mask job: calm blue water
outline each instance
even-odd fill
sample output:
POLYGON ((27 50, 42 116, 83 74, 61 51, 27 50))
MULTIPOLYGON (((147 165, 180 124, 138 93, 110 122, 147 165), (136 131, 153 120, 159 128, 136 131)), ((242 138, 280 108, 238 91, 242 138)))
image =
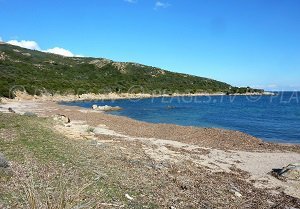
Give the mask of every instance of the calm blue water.
POLYGON ((300 143, 300 92, 282 92, 275 96, 213 96, 209 97, 205 96, 189 97, 157 98, 133 100, 98 101, 76 102, 64 103, 64 104, 91 108, 92 104, 102 105, 119 106, 124 109, 120 111, 110 112, 110 114, 126 116, 138 120, 155 123, 167 123, 187 126, 214 127, 241 131, 252 135, 267 141, 271 141, 287 143, 300 143))

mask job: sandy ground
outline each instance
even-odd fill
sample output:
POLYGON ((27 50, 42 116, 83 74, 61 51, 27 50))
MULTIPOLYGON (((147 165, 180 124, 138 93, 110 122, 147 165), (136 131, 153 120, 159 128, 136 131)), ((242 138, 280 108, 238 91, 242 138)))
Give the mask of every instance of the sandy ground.
POLYGON ((125 142, 133 142, 138 141, 142 143, 142 149, 146 155, 157 162, 166 162, 179 163, 192 162, 197 165, 202 166, 214 172, 230 172, 234 168, 239 169, 249 174, 247 181, 253 183, 256 187, 272 189, 274 193, 278 193, 282 191, 293 197, 300 198, 300 181, 294 180, 282 181, 270 175, 269 172, 276 168, 281 168, 291 163, 300 162, 300 147, 295 145, 282 145, 270 143, 265 143, 258 139, 243 133, 219 129, 213 129, 190 127, 186 127, 164 124, 152 124, 137 121, 124 117, 110 115, 90 109, 85 109, 77 107, 72 107, 60 105, 54 102, 30 101, 6 101, 6 104, 0 104, 0 112, 8 112, 8 108, 12 108, 16 113, 23 114, 26 112, 32 112, 41 117, 52 117, 57 114, 63 114, 70 118, 71 123, 67 124, 59 124, 54 128, 71 139, 90 139, 95 140, 98 144, 127 141, 125 142), (102 135, 110 136, 111 140, 100 140, 102 135))

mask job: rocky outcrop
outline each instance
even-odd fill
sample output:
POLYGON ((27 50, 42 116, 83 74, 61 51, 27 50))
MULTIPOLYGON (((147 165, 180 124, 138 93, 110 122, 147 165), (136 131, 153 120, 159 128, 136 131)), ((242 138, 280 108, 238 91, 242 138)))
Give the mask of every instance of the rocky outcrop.
POLYGON ((110 63, 112 63, 112 61, 107 59, 97 59, 90 61, 89 64, 93 64, 94 65, 98 68, 101 68, 105 66, 110 63))
POLYGON ((122 108, 118 106, 112 107, 113 106, 104 105, 106 106, 101 106, 93 105, 92 108, 93 110, 106 111, 112 111, 121 110, 122 108))
POLYGON ((118 69, 121 73, 126 73, 126 69, 127 63, 123 62, 115 62, 111 64, 118 69))

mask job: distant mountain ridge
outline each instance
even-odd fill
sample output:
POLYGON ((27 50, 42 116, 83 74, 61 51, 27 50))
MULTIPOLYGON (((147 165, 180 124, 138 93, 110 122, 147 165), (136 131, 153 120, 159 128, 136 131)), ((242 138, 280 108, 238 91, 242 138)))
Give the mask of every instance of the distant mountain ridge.
POLYGON ((0 43, 0 96, 4 97, 8 97, 12 88, 23 88, 28 93, 32 95, 39 95, 47 92, 52 94, 56 93, 63 94, 73 94, 94 93, 98 94, 111 92, 124 93, 128 92, 133 93, 171 94, 174 93, 202 93, 200 92, 211 93, 221 92, 228 93, 244 93, 247 91, 258 92, 262 92, 263 90, 247 88, 240 88, 234 87, 226 83, 206 78, 179 73, 172 72, 158 68, 130 62, 116 62, 102 58, 80 57, 65 57, 58 55, 23 48, 3 43, 0 43))

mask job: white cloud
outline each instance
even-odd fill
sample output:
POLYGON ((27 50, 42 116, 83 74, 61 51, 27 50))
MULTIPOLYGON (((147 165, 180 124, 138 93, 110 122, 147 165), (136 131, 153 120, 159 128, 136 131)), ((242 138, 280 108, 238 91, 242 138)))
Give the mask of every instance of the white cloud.
POLYGON ((53 47, 55 48, 45 50, 45 52, 51 53, 64 56, 68 57, 72 57, 76 56, 70 51, 59 47, 53 47))
POLYGON ((28 41, 24 40, 20 41, 15 40, 11 40, 7 42, 9 44, 25 48, 33 50, 41 50, 38 44, 34 41, 28 41))
POLYGON ((3 40, 1 36, 0 38, 0 42, 4 41, 3 40))
POLYGON ((137 3, 137 0, 124 0, 125 2, 132 3, 137 3))
MULTIPOLYGON (((58 47, 51 48, 46 50, 42 50, 39 46, 37 42, 33 41, 22 40, 22 41, 15 40, 12 40, 5 42, 12 45, 18 46, 29 49, 34 50, 36 50, 44 52, 51 53, 68 57, 84 57, 81 55, 76 55, 74 54, 70 51, 66 49, 58 47)), ((2 41, 1 37, 0 36, 0 41, 2 41)))
POLYGON ((166 3, 159 1, 158 0, 155 4, 155 8, 154 6, 155 9, 164 8, 169 8, 167 7, 172 6, 168 3, 166 3))

